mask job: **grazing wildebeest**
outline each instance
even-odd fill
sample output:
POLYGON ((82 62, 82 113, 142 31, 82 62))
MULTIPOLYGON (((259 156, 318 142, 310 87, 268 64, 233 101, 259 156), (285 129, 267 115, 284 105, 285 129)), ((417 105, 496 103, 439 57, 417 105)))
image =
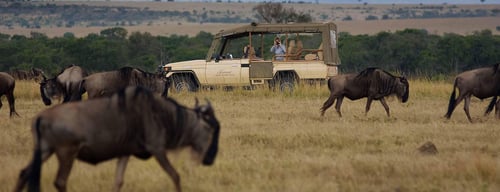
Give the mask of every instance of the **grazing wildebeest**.
POLYGON ((448 110, 445 116, 448 120, 450 118, 454 110, 459 103, 464 99, 464 110, 469 121, 472 122, 472 120, 469 112, 469 108, 471 96, 474 96, 482 100, 489 97, 493 97, 493 98, 486 111, 485 114, 486 115, 491 111, 496 102, 496 106, 497 110, 496 114, 497 118, 500 118, 500 113, 499 115, 498 110, 500 103, 495 101, 500 94, 500 63, 498 63, 493 66, 475 69, 463 72, 456 76, 454 83, 453 90, 450 97, 449 103, 448 110), (456 90, 458 87, 459 95, 456 99, 456 90))
POLYGON ((164 76, 159 74, 149 73, 136 68, 128 67, 123 67, 118 70, 96 73, 90 75, 84 78, 81 82, 80 88, 81 86, 80 95, 87 91, 88 99, 90 99, 105 96, 109 96, 115 93, 119 90, 124 88, 128 86, 142 86, 147 88, 167 98, 168 93, 168 89, 170 85, 168 79, 164 76))
POLYGON ((80 83, 83 78, 87 76, 87 72, 79 66, 71 65, 62 70, 55 78, 47 79, 44 75, 44 79, 40 83, 40 91, 42 99, 45 105, 51 105, 52 101, 50 100, 53 98, 63 97, 63 103, 71 101, 77 101, 81 100, 80 87, 80 83))
POLYGON ((38 68, 32 68, 29 71, 23 70, 18 69, 12 70, 9 72, 12 77, 17 80, 37 80, 44 74, 42 70, 38 68))
POLYGON ((9 72, 12 77, 17 80, 28 80, 29 78, 29 72, 24 70, 16 69, 14 70, 12 70, 9 72))
POLYGON ((118 158, 114 187, 114 191, 119 191, 122 185, 125 170, 129 157, 133 155, 141 159, 147 159, 153 156, 172 179, 177 191, 181 191, 180 177, 167 158, 166 151, 190 147, 203 165, 213 165, 217 154, 220 125, 214 114, 213 108, 207 99, 207 105, 199 106, 197 101, 193 109, 182 106, 170 98, 164 98, 154 94, 147 88, 130 86, 109 97, 104 97, 78 102, 70 102, 61 104, 48 109, 37 115, 34 119, 32 130, 35 140, 35 147, 33 159, 21 172, 15 190, 17 192, 21 191, 27 183, 29 190, 38 191, 40 184, 41 165, 55 152, 59 165, 55 185, 58 191, 66 191, 66 185, 74 160, 77 159, 94 165, 107 160, 118 158))
MULTIPOLYGON (((0 98, 1 100, 1 96, 6 95, 9 104, 10 110, 10 116, 11 118, 14 114, 15 115, 19 116, 15 109, 15 101, 14 94, 15 84, 15 80, 12 76, 7 73, 3 72, 0 72, 0 98)), ((0 108, 2 107, 2 103, 0 99, 0 108)))
POLYGON ((365 113, 366 115, 369 110, 373 99, 374 100, 380 100, 381 104, 383 105, 388 116, 390 116, 389 108, 384 98, 391 95, 396 95, 400 101, 404 103, 408 100, 409 94, 409 83, 405 77, 398 77, 378 68, 368 68, 363 71, 356 73, 347 74, 335 76, 328 80, 328 87, 330 91, 330 95, 321 108, 321 115, 323 116, 326 110, 333 105, 336 99, 337 101, 335 108, 340 117, 343 117, 340 110, 343 98, 346 97, 353 101, 367 96, 367 101, 365 113))

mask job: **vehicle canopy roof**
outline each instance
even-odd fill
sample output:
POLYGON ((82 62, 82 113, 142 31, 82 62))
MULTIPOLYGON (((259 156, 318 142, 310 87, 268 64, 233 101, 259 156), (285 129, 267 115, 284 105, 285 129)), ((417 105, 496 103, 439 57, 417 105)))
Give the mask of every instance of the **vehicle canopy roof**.
POLYGON ((214 36, 217 38, 224 37, 227 38, 235 38, 243 36, 247 36, 250 33, 315 33, 326 32, 330 30, 336 31, 336 25, 331 22, 327 23, 304 23, 282 24, 267 24, 253 23, 239 27, 231 29, 226 30, 222 30, 214 36))

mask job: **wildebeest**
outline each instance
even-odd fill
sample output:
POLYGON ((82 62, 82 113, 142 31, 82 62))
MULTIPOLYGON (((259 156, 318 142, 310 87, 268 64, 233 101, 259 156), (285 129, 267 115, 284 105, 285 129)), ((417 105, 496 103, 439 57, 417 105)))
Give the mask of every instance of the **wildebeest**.
POLYGON ((96 73, 90 75, 84 78, 81 83, 80 88, 81 86, 80 95, 87 91, 88 99, 90 99, 105 96, 109 96, 115 93, 119 90, 124 88, 128 86, 142 86, 147 88, 167 98, 168 93, 168 89, 170 85, 168 79, 164 76, 158 74, 150 73, 141 70, 136 68, 128 67, 123 67, 118 70, 96 73))
POLYGON ((31 68, 31 70, 30 71, 22 70, 18 69, 12 70, 9 72, 11 76, 15 79, 20 80, 39 80, 39 79, 44 73, 41 69, 37 68, 31 68))
POLYGON ((74 65, 70 65, 61 71, 55 78, 47 79, 44 75, 44 79, 40 83, 40 89, 42 100, 45 105, 51 105, 52 101, 51 102, 52 98, 63 97, 63 102, 76 101, 81 100, 80 87, 80 83, 83 78, 87 76, 87 72, 82 68, 78 66, 74 65))
MULTIPOLYGON (((15 80, 12 76, 7 73, 3 72, 0 72, 0 98, 1 100, 1 96, 6 95, 9 104, 10 110, 10 116, 11 118, 14 114, 15 115, 19 116, 15 109, 15 101, 14 94, 15 84, 15 80)), ((2 107, 2 103, 0 99, 0 108, 2 107)))
POLYGON ((445 115, 446 118, 449 119, 457 105, 464 99, 464 110, 469 121, 472 122, 472 120, 469 112, 469 108, 471 96, 474 96, 482 100, 489 97, 493 97, 493 99, 486 110, 485 115, 487 115, 492 109, 496 102, 496 114, 497 118, 500 118, 500 113, 499 115, 498 110, 500 103, 496 101, 498 96, 500 96, 500 63, 493 65, 493 66, 475 69, 463 72, 456 76, 454 83, 453 90, 450 97, 448 109, 447 113, 445 115), (456 99, 456 90, 458 87, 459 94, 456 99))
POLYGON ((337 101, 335 108, 340 117, 342 116, 340 109, 342 104, 343 98, 346 97, 353 101, 367 96, 367 101, 365 115, 369 110, 373 99, 374 100, 380 100, 381 104, 383 105, 388 116, 390 116, 389 108, 384 98, 391 95, 396 95, 400 101, 404 103, 408 100, 409 94, 409 84, 406 78, 395 76, 379 68, 368 68, 358 73, 354 73, 335 76, 328 80, 328 87, 330 91, 330 95, 327 101, 326 100, 321 108, 321 115, 323 116, 326 110, 333 105, 336 99, 337 101))
POLYGON ((38 191, 40 184, 41 165, 55 152, 59 165, 55 185, 58 191, 66 191, 66 185, 74 160, 77 159, 94 165, 113 158, 118 158, 114 188, 118 192, 123 184, 123 177, 129 156, 135 156, 141 159, 147 159, 153 156, 172 179, 177 191, 181 191, 180 176, 172 166, 166 156, 167 150, 173 150, 187 147, 192 149, 203 165, 213 165, 217 154, 220 126, 213 109, 208 99, 206 105, 198 105, 197 99, 194 109, 187 108, 170 99, 155 95, 148 89, 141 87, 128 87, 109 97, 104 97, 78 102, 70 102, 58 105, 43 111, 34 118, 32 129, 35 140, 35 147, 33 159, 21 172, 14 191, 20 192, 28 182, 29 191, 38 191))

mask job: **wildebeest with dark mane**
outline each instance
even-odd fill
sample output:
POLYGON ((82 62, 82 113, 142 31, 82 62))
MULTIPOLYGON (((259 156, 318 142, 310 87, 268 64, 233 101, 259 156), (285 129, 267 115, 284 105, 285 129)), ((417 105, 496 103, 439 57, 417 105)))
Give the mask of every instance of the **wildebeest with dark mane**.
POLYGON ((83 79, 81 83, 80 95, 87 91, 88 99, 90 99, 105 96, 109 96, 117 92, 118 90, 126 88, 128 86, 141 86, 145 87, 149 89, 155 93, 162 95, 164 97, 168 97, 168 89, 170 85, 168 79, 164 76, 159 74, 149 73, 136 68, 128 67, 124 67, 114 71, 101 72, 92 74, 83 79))
POLYGON ((77 101, 81 100, 80 87, 80 83, 83 78, 87 76, 87 72, 82 68, 78 66, 74 65, 70 65, 62 70, 59 74, 52 78, 48 80, 44 75, 44 79, 40 83, 40 91, 42 99, 45 105, 51 105, 53 98, 63 97, 63 103, 71 101, 77 101))
MULTIPOLYGON (((9 104, 10 110, 10 116, 11 118, 14 114, 15 115, 19 116, 15 109, 15 101, 14 94, 15 84, 15 80, 12 76, 7 73, 3 72, 0 72, 0 98, 1 100, 1 96, 6 95, 9 104)), ((2 103, 0 99, 0 108, 2 107, 2 103)))
POLYGON ((41 77, 44 73, 41 69, 37 68, 31 68, 31 70, 29 71, 17 69, 13 70, 12 69, 9 73, 14 79, 21 80, 40 80, 41 77))
POLYGON ((459 103, 464 99, 464 110, 469 121, 472 122, 472 119, 469 112, 469 108, 471 96, 474 96, 482 100, 489 97, 493 97, 485 113, 486 116, 493 108, 496 104, 496 117, 500 119, 500 114, 498 113, 498 109, 500 104, 497 100, 497 96, 500 96, 500 62, 492 66, 480 68, 467 71, 463 72, 456 76, 454 83, 453 90, 450 97, 449 103, 448 110, 445 116, 448 120, 450 118, 454 110, 459 103), (456 99, 456 90, 458 87, 459 94, 456 99))
POLYGON ((35 141, 33 160, 21 172, 14 191, 20 192, 28 182, 28 191, 38 191, 40 187, 41 164, 55 153, 59 164, 55 185, 58 191, 66 191, 66 183, 75 159, 94 165, 107 160, 118 158, 114 187, 114 191, 119 191, 123 183, 124 172, 130 156, 135 156, 141 159, 147 159, 153 156, 174 182, 177 191, 181 191, 180 176, 170 163, 166 155, 168 151, 187 147, 191 148, 203 165, 213 165, 217 154, 220 126, 213 109, 208 99, 206 105, 198 105, 197 99, 193 109, 182 106, 172 99, 155 95, 148 89, 141 87, 128 87, 109 97, 105 97, 77 102, 70 102, 58 105, 41 112, 34 119, 32 130, 35 141))
POLYGON ((365 115, 369 110, 373 100, 380 100, 381 104, 383 105, 388 116, 390 116, 389 108, 384 98, 391 95, 396 95, 400 101, 404 103, 408 100, 409 94, 409 84, 406 78, 395 76, 379 68, 368 68, 358 73, 354 73, 335 76, 328 80, 328 87, 330 91, 330 95, 321 108, 321 115, 323 116, 326 110, 334 104, 335 100, 337 100, 335 108, 340 117, 343 117, 340 110, 344 96, 352 100, 356 100, 362 98, 367 97, 367 101, 365 115))

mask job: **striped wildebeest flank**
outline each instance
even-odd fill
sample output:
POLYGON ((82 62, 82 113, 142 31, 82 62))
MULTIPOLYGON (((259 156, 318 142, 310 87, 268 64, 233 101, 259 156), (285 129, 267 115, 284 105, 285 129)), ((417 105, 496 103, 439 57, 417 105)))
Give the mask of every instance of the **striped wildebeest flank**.
POLYGON ((114 71, 101 72, 92 74, 84 78, 81 83, 81 87, 80 94, 87 92, 88 98, 89 99, 105 96, 109 96, 117 92, 118 90, 126 88, 128 86, 141 86, 145 87, 149 89, 155 93, 162 95, 163 97, 167 97, 170 84, 168 80, 164 75, 146 72, 136 68, 128 67, 124 67, 114 71))
POLYGON ((69 65, 53 78, 48 79, 44 76, 43 80, 40 83, 40 91, 42 99, 45 105, 52 105, 52 99, 63 97, 63 102, 78 101, 82 99, 80 92, 80 83, 83 78, 87 76, 87 72, 82 68, 78 66, 74 65, 69 65))
POLYGON ((75 159, 95 165, 101 162, 118 157, 114 187, 114 191, 119 191, 123 183, 124 172, 130 156, 134 156, 144 160, 154 157, 167 174, 171 177, 177 191, 181 191, 180 176, 170 163, 166 155, 167 151, 185 148, 191 148, 195 157, 204 165, 208 166, 213 164, 217 155, 220 126, 213 109, 208 99, 206 105, 199 105, 197 100, 194 108, 186 108, 170 98, 165 98, 154 94, 147 88, 130 86, 109 97, 104 97, 78 102, 70 102, 57 105, 39 113, 34 119, 32 129, 35 141, 34 153, 32 161, 21 172, 14 191, 19 192, 28 184, 28 191, 38 191, 40 187, 41 167, 43 162, 55 153, 58 160, 59 166, 54 185, 58 191, 66 191, 66 183, 75 159))
POLYGON ((407 102, 409 95, 409 84, 406 78, 392 75, 390 73, 378 68, 368 68, 358 73, 355 73, 340 75, 330 78, 328 82, 328 87, 330 91, 330 95, 321 108, 321 115, 323 116, 326 110, 334 104, 335 100, 337 100, 335 108, 340 117, 343 117, 340 110, 344 96, 352 100, 356 100, 362 98, 367 97, 366 109, 365 110, 365 116, 370 109, 371 104, 373 100, 379 100, 384 107, 387 114, 390 118, 389 108, 385 100, 385 96, 395 95, 403 103, 407 102))
POLYGON ((493 66, 475 69, 463 72, 457 75, 454 82, 453 90, 450 97, 449 103, 448 110, 445 116, 448 119, 450 119, 453 112, 457 105, 464 99, 464 110, 469 121, 469 122, 473 122, 469 112, 469 108, 471 96, 474 96, 482 100, 489 97, 493 97, 493 98, 485 112, 485 115, 489 114, 496 104, 496 117, 500 119, 500 115, 498 111, 500 107, 500 102, 496 100, 500 93, 500 63, 493 65, 493 66), (456 90, 458 87, 459 94, 456 99, 456 90))
MULTIPOLYGON (((15 83, 15 79, 9 74, 4 72, 0 72, 0 97, 1 99, 1 96, 6 95, 9 104, 10 110, 10 118, 14 115, 19 116, 15 109, 15 100, 14 95, 15 83)), ((0 99, 0 107, 1 108, 2 107, 2 103, 0 99)))

